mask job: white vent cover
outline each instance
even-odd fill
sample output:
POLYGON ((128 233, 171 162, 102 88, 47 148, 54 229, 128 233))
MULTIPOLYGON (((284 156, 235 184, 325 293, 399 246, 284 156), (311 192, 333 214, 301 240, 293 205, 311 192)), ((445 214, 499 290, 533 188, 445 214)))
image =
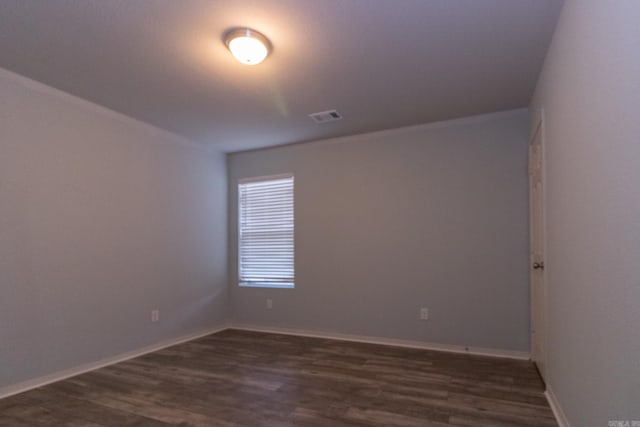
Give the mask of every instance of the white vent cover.
POLYGON ((327 111, 319 112, 308 115, 317 123, 322 124, 342 119, 343 117, 335 110, 329 110, 327 111))

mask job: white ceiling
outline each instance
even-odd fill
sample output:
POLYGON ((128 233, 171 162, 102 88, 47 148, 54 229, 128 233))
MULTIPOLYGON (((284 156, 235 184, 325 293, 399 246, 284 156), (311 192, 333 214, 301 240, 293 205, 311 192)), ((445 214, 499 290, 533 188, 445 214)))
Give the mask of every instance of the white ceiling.
POLYGON ((0 66, 209 146, 227 152, 347 135, 528 106, 561 6, 561 0, 48 0, 0 0, 0 66), (227 28, 246 25, 264 33, 271 40, 275 51, 261 64, 250 68, 235 61, 223 45, 221 35, 227 28), (345 119, 319 126, 307 114, 336 108, 345 119))

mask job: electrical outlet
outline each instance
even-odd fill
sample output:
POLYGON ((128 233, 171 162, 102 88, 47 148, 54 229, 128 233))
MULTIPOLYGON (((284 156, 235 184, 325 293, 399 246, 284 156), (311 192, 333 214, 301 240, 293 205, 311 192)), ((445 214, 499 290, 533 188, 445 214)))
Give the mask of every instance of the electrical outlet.
POLYGON ((428 320, 429 318, 429 312, 428 308, 424 307, 422 307, 419 311, 419 319, 422 320, 428 320))
POLYGON ((267 298, 266 301, 266 308, 268 309, 272 309, 273 307, 273 302, 271 298, 267 298))
POLYGON ((151 311, 151 321, 154 322, 158 322, 160 319, 160 314, 159 309, 155 309, 151 311))

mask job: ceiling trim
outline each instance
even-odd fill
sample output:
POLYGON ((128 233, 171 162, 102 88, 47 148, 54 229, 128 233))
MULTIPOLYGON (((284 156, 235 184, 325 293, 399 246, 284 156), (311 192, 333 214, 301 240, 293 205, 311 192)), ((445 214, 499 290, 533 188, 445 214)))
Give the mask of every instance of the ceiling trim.
POLYGON ((163 138, 186 147, 207 153, 218 152, 218 150, 190 140, 176 134, 131 117, 85 99, 63 91, 0 67, 0 77, 16 83, 28 89, 44 94, 52 96, 93 112, 107 116, 109 118, 131 125, 140 127, 163 138))
MULTIPOLYGON (((168 140, 186 147, 207 153, 224 152, 187 139, 181 136, 118 112, 80 97, 71 94, 5 69, 0 67, 0 77, 14 82, 32 90, 58 98, 94 112, 125 123, 143 128, 168 140)), ((512 117, 528 113, 528 107, 471 116, 402 127, 338 137, 310 141, 306 141, 239 151, 225 152, 229 155, 240 153, 268 150, 291 146, 314 144, 333 144, 359 141, 364 138, 369 139, 379 139, 391 136, 396 136, 411 133, 419 133, 424 131, 464 125, 480 123, 512 117)))
POLYGON ((529 110, 527 107, 519 108, 484 114, 463 117, 396 128, 385 129, 377 131, 344 136, 317 140, 283 144, 281 145, 229 152, 225 153, 229 155, 291 147, 321 144, 338 144, 352 142, 358 142, 363 139, 370 140, 375 140, 393 136, 424 132, 430 130, 441 129, 456 126, 462 126, 487 122, 509 118, 529 114, 529 110))

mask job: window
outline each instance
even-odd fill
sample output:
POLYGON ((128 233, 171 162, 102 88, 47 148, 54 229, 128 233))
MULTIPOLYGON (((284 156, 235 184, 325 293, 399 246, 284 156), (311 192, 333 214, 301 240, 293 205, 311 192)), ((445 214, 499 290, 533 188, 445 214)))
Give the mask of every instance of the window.
POLYGON ((240 180, 238 187, 239 209, 239 275, 240 285, 247 286, 290 288, 294 287, 294 177, 290 174, 286 175, 240 180))

